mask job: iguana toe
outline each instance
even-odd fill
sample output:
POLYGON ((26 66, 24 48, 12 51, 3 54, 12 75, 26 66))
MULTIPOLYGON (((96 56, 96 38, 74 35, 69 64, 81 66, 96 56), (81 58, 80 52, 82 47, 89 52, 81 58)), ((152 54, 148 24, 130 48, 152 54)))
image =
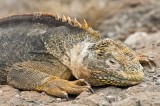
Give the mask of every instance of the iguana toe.
POLYGON ((79 80, 74 81, 74 84, 79 85, 79 86, 86 85, 91 93, 95 93, 94 92, 89 83, 83 79, 79 79, 79 80))
POLYGON ((60 97, 63 98, 67 98, 65 99, 69 100, 68 95, 65 91, 63 91, 57 87, 52 87, 54 88, 45 88, 45 90, 44 91, 48 94, 54 96, 60 97))

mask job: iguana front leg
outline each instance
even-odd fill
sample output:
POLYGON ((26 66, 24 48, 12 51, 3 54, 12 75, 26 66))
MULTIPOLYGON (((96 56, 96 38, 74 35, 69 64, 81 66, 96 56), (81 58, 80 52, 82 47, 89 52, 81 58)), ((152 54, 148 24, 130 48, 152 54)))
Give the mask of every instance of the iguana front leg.
POLYGON ((69 81, 53 77, 52 77, 42 85, 37 87, 36 90, 39 91, 44 91, 50 95, 61 97, 67 98, 68 100, 68 94, 79 94, 85 91, 91 91, 91 92, 93 91, 88 84, 88 83, 85 82, 85 80, 81 79, 74 81, 69 81))
MULTIPOLYGON (((11 68, 7 79, 8 83, 13 86, 19 89, 26 90, 30 90, 43 91, 51 95, 59 97, 63 97, 68 98, 68 94, 79 94, 82 92, 91 90, 90 86, 84 80, 68 81, 60 78, 54 75, 53 74, 53 72, 51 72, 52 74, 48 74, 52 69, 56 69, 55 67, 57 66, 53 65, 48 65, 50 66, 49 68, 47 64, 51 64, 46 62, 45 63, 39 62, 29 61, 27 62, 23 62, 14 64, 11 68), (46 72, 48 73, 45 73, 46 72)), ((59 71, 61 71, 60 69, 59 71)))

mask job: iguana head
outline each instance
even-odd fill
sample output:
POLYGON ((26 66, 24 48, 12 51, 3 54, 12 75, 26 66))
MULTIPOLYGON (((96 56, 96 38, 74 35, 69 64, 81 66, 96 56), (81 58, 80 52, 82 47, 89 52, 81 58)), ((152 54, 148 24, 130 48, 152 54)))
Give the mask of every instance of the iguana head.
POLYGON ((139 83, 143 80, 144 76, 143 69, 136 57, 134 53, 134 52, 124 45, 120 43, 118 43, 110 39, 106 39, 102 40, 98 41, 100 42, 94 43, 83 42, 80 44, 75 46, 71 51, 71 66, 74 76, 79 79, 83 78, 83 79, 87 80, 90 84, 94 86, 105 85, 127 86, 134 85, 139 83))

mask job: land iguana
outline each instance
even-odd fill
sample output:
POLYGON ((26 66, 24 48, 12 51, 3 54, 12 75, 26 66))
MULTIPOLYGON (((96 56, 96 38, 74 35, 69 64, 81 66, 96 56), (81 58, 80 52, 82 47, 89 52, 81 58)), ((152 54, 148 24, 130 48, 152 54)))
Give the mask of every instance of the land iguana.
POLYGON ((118 42, 112 40, 108 38, 104 38, 104 39, 100 36, 99 32, 95 31, 89 26, 84 19, 84 24, 80 24, 77 20, 73 20, 69 17, 64 16, 61 18, 57 15, 52 15, 44 13, 37 13, 33 14, 14 15, 9 17, 3 18, 0 21, 0 84, 8 84, 16 88, 24 90, 32 90, 45 92, 51 95, 60 97, 64 97, 68 98, 68 94, 78 94, 82 92, 92 90, 88 83, 92 86, 110 85, 121 86, 129 86, 133 85, 138 84, 143 80, 144 76, 143 69, 141 65, 136 57, 134 52, 124 45, 118 42), (78 80, 73 80, 74 77, 78 80))

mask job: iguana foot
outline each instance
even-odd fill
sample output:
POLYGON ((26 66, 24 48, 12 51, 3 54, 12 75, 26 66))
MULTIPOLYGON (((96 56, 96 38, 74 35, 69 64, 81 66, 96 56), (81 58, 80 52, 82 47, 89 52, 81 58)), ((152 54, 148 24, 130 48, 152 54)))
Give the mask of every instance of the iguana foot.
POLYGON ((81 79, 74 81, 68 81, 63 79, 55 78, 55 77, 52 79, 50 79, 47 81, 41 86, 37 88, 38 90, 45 91, 47 94, 59 97, 66 98, 68 99, 68 94, 79 94, 86 91, 91 91, 89 92, 93 93, 93 91, 89 84, 85 81, 86 80, 81 79))
MULTIPOLYGON (((157 67, 156 63, 151 59, 153 58, 151 58, 146 54, 144 54, 140 53, 142 54, 137 54, 137 57, 138 61, 143 65, 141 66, 148 65, 150 69, 151 67, 152 69, 152 65, 154 65, 156 67, 157 67)), ((139 52, 140 52, 140 51, 139 50, 139 52)))

